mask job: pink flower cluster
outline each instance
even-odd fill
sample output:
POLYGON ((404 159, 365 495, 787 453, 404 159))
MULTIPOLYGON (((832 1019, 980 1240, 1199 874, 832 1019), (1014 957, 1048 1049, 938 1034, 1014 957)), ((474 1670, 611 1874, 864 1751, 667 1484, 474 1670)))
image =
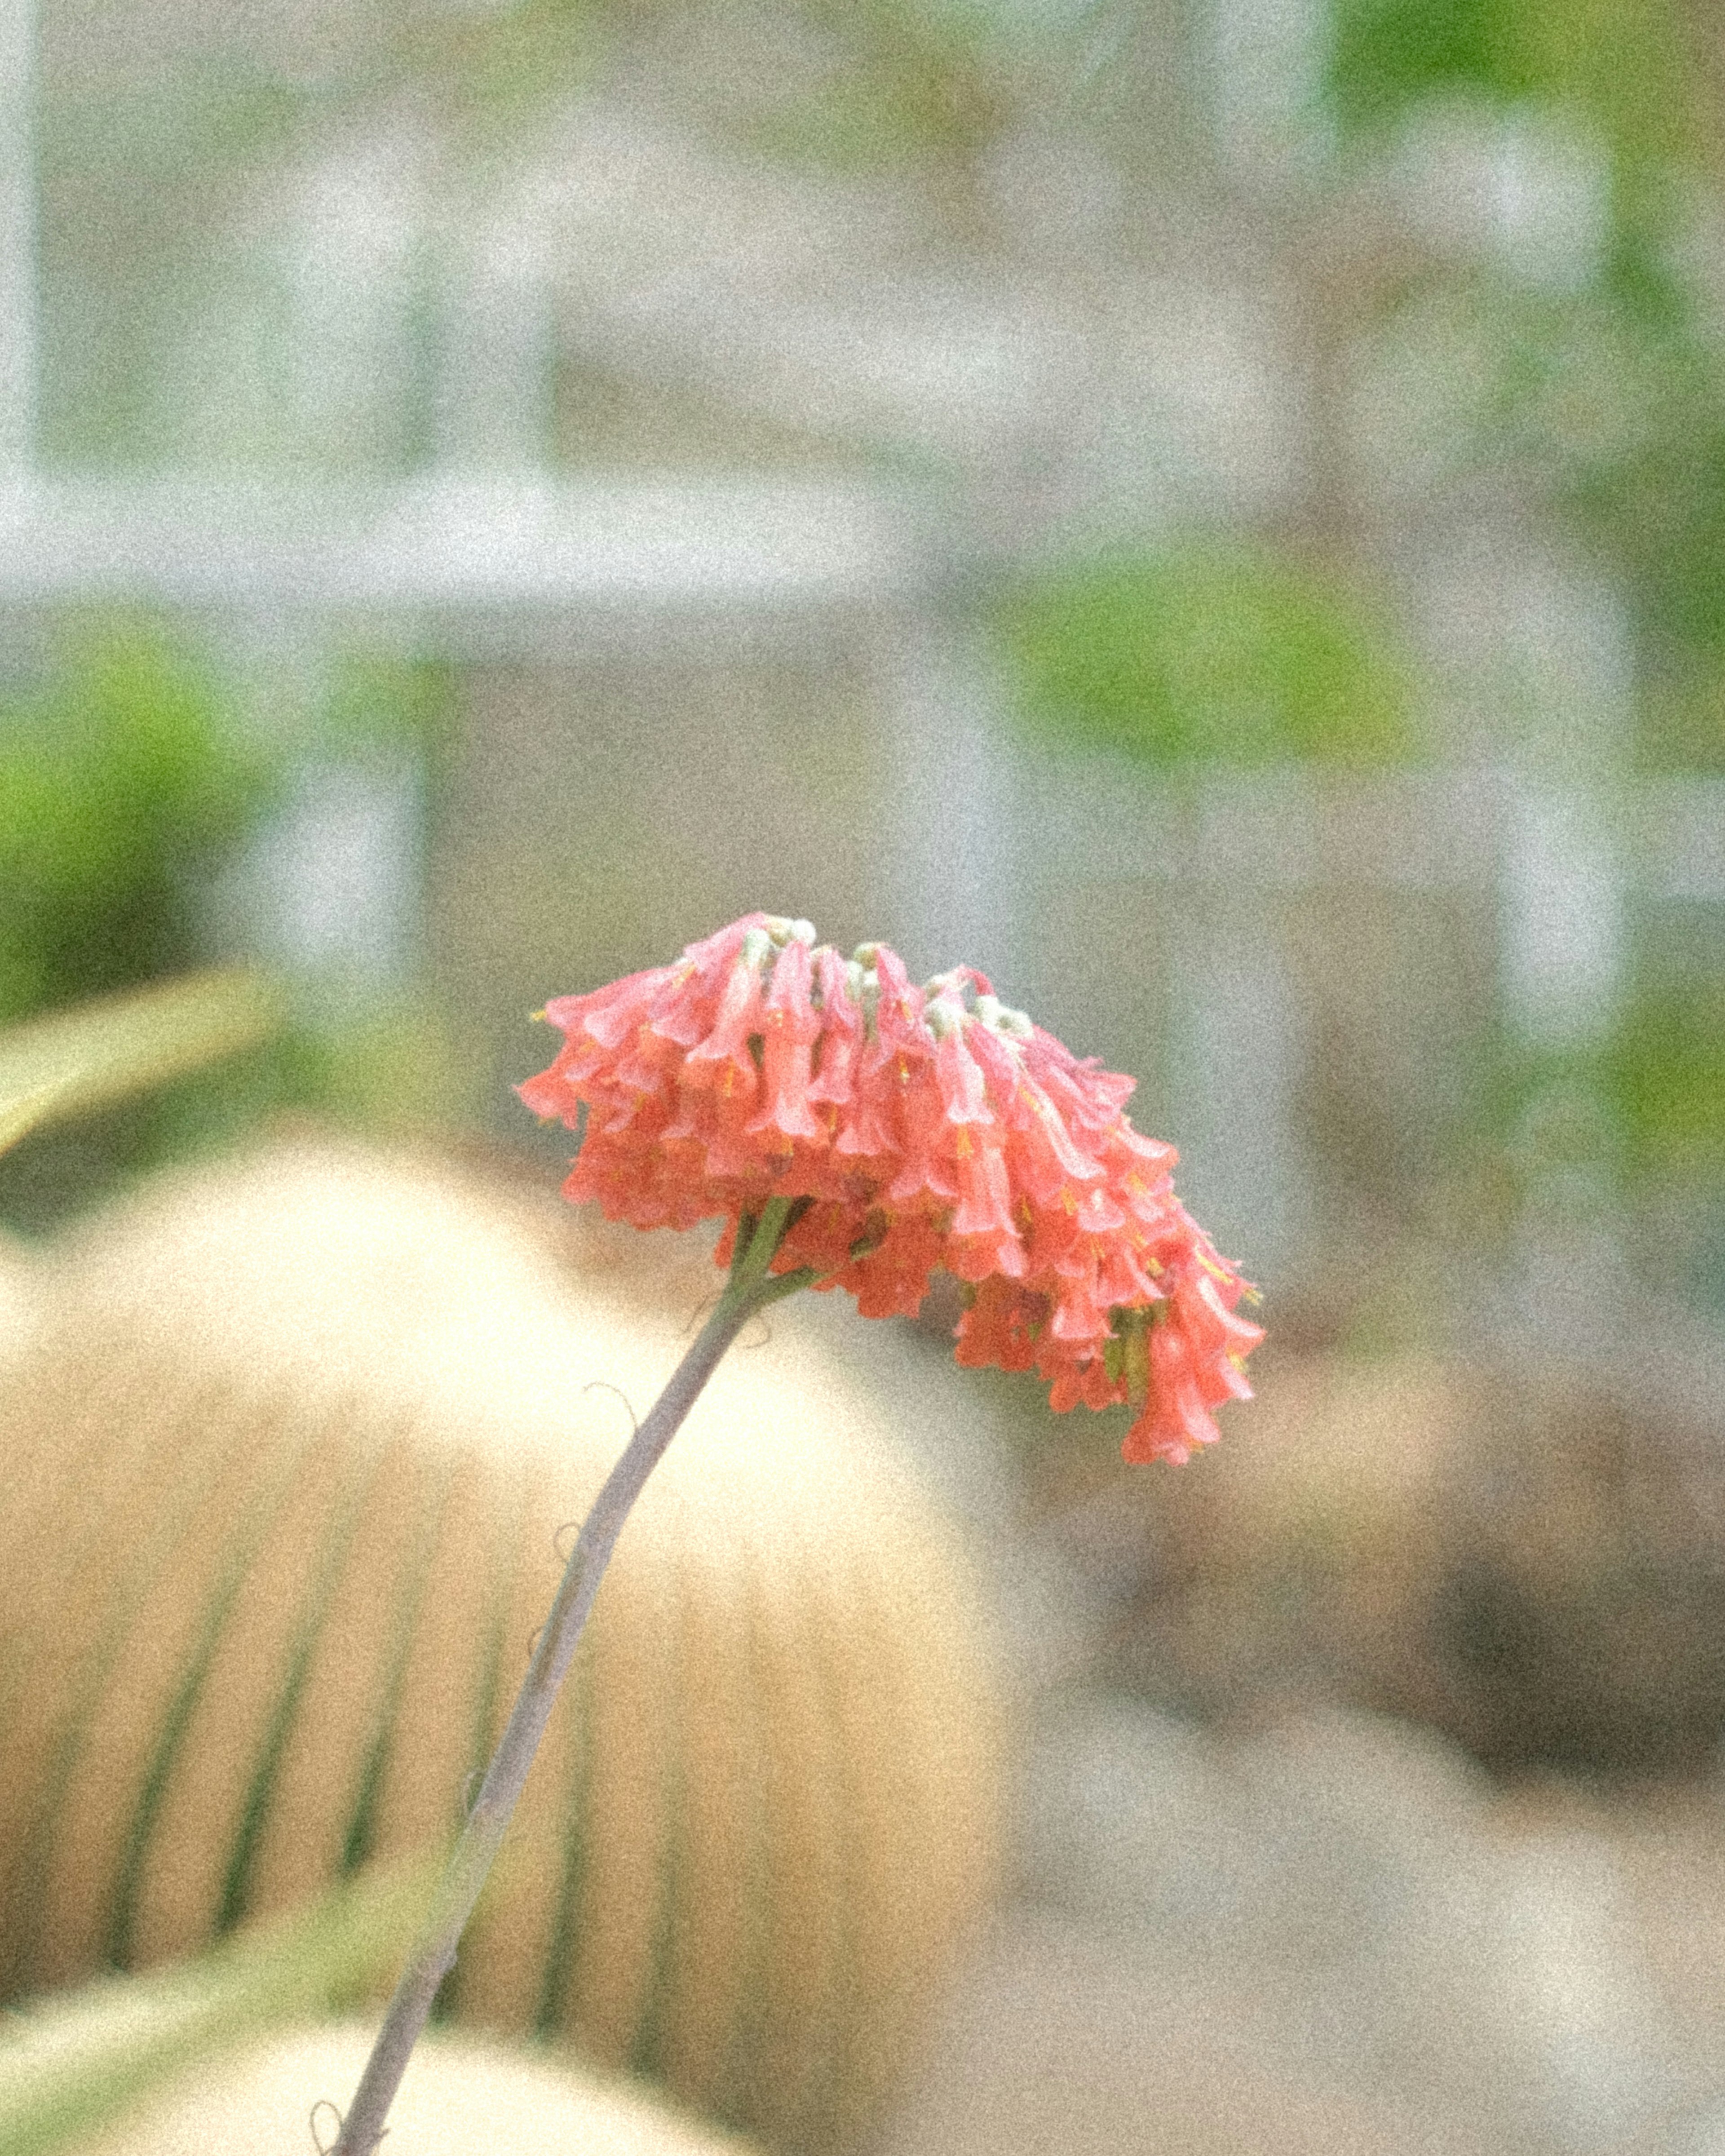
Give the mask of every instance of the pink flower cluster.
POLYGON ((1250 1396, 1241 1363, 1262 1332, 1237 1312, 1246 1289, 1173 1195, 1173 1148, 1134 1132, 1122 1111, 1133 1081, 1101 1070, 997 999, 982 973, 961 967, 918 988, 890 948, 865 944, 849 961, 815 942, 809 924, 753 913, 685 951, 681 960, 547 1005, 545 1015, 566 1037, 553 1065, 518 1089, 530 1109, 574 1127, 584 1106, 586 1130, 565 1194, 641 1228, 727 1219, 717 1258, 728 1264, 738 1222, 778 1196, 802 1200, 773 1264, 776 1272, 812 1268, 817 1286, 850 1288, 865 1316, 915 1313, 938 1265, 971 1286, 957 1335, 960 1363, 1039 1370, 1057 1409, 1131 1402, 1139 1411, 1122 1447, 1127 1459, 1183 1460, 1218 1435, 1211 1411, 1226 1398, 1250 1396))

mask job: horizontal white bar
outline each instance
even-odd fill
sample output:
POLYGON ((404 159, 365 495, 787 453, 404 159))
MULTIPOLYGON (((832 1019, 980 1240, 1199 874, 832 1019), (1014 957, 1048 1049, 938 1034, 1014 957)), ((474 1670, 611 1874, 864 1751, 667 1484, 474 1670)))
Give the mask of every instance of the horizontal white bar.
POLYGON ((893 603, 927 587, 930 568, 910 517, 899 505, 866 488, 743 480, 600 482, 446 474, 387 487, 341 489, 209 476, 41 480, 0 490, 0 606, 107 599, 208 608, 355 612, 485 624, 491 639, 532 646, 548 622, 620 627, 680 614, 745 618, 893 603))

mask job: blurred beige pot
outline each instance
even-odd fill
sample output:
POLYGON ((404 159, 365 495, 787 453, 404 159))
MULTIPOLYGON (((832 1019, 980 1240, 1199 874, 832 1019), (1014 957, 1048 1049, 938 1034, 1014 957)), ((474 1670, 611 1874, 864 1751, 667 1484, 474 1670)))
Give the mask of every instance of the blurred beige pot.
MULTIPOLYGON (((747 2156, 746 2143, 673 2115, 640 2091, 492 2043, 435 2035, 417 2051, 393 2113, 390 2146, 413 2156, 486 2156, 567 2150, 579 2156, 747 2156)), ((320 2106, 310 2128, 324 2146, 333 2138, 335 2120, 326 2104, 345 2102, 363 2065, 371 2035, 359 2026, 339 2026, 279 2036, 239 2057, 195 2070, 130 2117, 77 2147, 77 2156, 205 2156, 214 2148, 254 2156, 307 2156, 309 2113, 320 2106)))
POLYGON ((23 1349, 34 1322, 39 1304, 37 1268, 29 1254, 11 1237, 0 1233, 0 1376, 23 1349))
MULTIPOLYGON (((691 1316, 718 1276, 670 1239, 597 1240, 573 1269, 510 1207, 435 1171, 320 1144, 177 1179, 100 1228, 59 1265, 24 1367, 0 1397, 0 1442, 16 1494, 0 1524, 0 1998, 163 1958, 301 1898, 368 1859, 429 1845, 448 1831, 507 1708, 561 1568, 553 1537, 583 1514, 627 1433, 619 1386, 643 1409, 678 1358, 691 1316)), ((964 1554, 897 1455, 879 1409, 803 1336, 788 1305, 766 1341, 726 1358, 632 1518, 452 1986, 455 2014, 496 2030, 570 2035, 599 2061, 649 2071, 701 2108, 782 2138, 819 2142, 856 2126, 893 2081, 994 1868, 998 1718, 964 1554)))

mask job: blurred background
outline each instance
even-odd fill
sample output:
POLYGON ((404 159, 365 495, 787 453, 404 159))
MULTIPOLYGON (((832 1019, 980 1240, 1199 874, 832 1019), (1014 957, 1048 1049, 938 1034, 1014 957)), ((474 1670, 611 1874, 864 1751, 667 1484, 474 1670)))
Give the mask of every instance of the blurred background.
MULTIPOLYGON (((1441 1731, 1481 1804, 1604 1806, 1567 1832, 1609 1876, 1628 1843, 1713 1856, 1713 1767, 1725 1711, 1725 33, 1702 0, 305 0, 265 9, 204 0, 0 0, 0 1019, 212 958, 259 960, 293 983, 295 1023, 270 1050, 23 1147, 0 1166, 0 1219, 33 1236, 151 1167, 296 1111, 380 1135, 461 1133, 559 1159, 563 1134, 528 1132, 507 1088, 547 1057, 527 1014, 761 906, 899 947, 918 976, 966 959, 1078 1050, 1138 1076, 1137 1120, 1180 1147, 1183 1197, 1266 1296, 1265 1399, 1189 1477, 1122 1477, 1109 1428, 984 1384, 1029 1535, 1094 1618, 1072 1666, 1095 1773, 1049 1815, 1163 1799, 1193 1729, 1261 1732, 1290 1702, 1441 1731)), ((1609 2074, 1617 2007, 1550 2005, 1591 1951, 1559 1912, 1538 2067, 1567 2093, 1528 2112, 1529 2146, 1596 2146, 1725 2076, 1725 1966, 1677 1969, 1666 2034, 1609 2074)), ((1075 1907, 1070 1874, 1045 1850, 1040 1892, 1075 1907)))
MULTIPOLYGON (((258 11, 8 0, 3 235, 3 1008, 8 1014, 207 954, 262 957, 305 983, 300 1064, 269 1082, 383 1113, 516 1125, 506 1086, 541 1056, 524 1013, 679 945, 752 904, 807 914, 835 942, 884 935, 923 973, 965 957, 1080 1048, 1139 1075, 1142 1121, 1178 1140, 1192 1204, 1267 1290, 1282 1331, 1420 1339, 1527 1328, 1595 1344, 1629 1302, 1716 1327, 1725 1310, 1725 475, 1717 38, 1704 12, 1491 0, 874 0, 850 8, 435 0, 258 11)), ((46 1204, 20 1161, 5 1210, 46 1204)))

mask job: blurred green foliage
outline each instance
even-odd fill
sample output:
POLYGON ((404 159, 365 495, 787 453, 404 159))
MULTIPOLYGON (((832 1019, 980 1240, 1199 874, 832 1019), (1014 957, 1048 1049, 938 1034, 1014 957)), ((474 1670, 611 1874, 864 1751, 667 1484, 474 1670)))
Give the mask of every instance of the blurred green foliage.
MULTIPOLYGON (((1366 154, 1386 146, 1403 126, 1443 104, 1558 127, 1598 168, 1605 225, 1589 272, 1569 285, 1517 276, 1512 263, 1409 256, 1382 303, 1390 321, 1424 313, 1433 387, 1452 413, 1445 470, 1512 475, 1526 500, 1567 522, 1629 603, 1639 686, 1630 757, 1645 768, 1725 772, 1725 357, 1707 254, 1717 174, 1721 81, 1702 13, 1658 0, 1336 0, 1327 90, 1343 143, 1366 154), (1469 405, 1450 384, 1471 371, 1480 386, 1469 405)), ((1680 983, 1656 984, 1645 963, 1601 1040, 1567 1055, 1538 1055, 1507 1034, 1481 1066, 1478 1124, 1499 1173, 1494 1204, 1504 1221, 1546 1209, 1627 1222, 1654 1270, 1706 1307, 1725 1307, 1725 980, 1702 966, 1680 983)))
POLYGON ((316 747, 322 753, 371 757, 380 753, 435 757, 440 748, 455 691, 454 670, 445 663, 388 656, 362 650, 335 651, 321 706, 316 716, 316 747))
POLYGON ((1369 136, 1391 128, 1410 110, 1435 100, 1461 96, 1504 105, 1539 104, 1566 110, 1606 142, 1625 184, 1698 149, 1707 137, 1698 100, 1690 22, 1670 0, 1334 0, 1326 74, 1328 101, 1345 138, 1369 136))
POLYGON ((1716 979, 1679 991, 1668 988, 1638 995, 1624 1014, 1604 1055, 1604 1074, 1633 1172, 1650 1178, 1725 1189, 1725 980, 1716 979))
MULTIPOLYGON (((234 924, 224 916, 223 884, 270 813, 287 798, 296 759, 309 753, 350 758, 429 753, 446 705, 447 683, 439 670, 363 659, 338 665, 307 738, 285 739, 248 721, 234 691, 185 644, 147 619, 79 623, 68 630, 40 687, 0 704, 0 1025, 237 955, 234 924)), ((422 993, 393 993, 329 1002, 311 982, 297 985, 290 1022, 220 1064, 25 1141, 0 1168, 0 1218, 34 1230, 90 1204, 123 1176, 239 1136, 265 1116, 299 1109, 374 1127, 414 1127, 446 1113, 459 1090, 436 1009, 422 993)))
POLYGON ((982 153, 1005 128, 1019 100, 1009 57, 984 9, 932 6, 917 0, 803 0, 803 19, 829 44, 829 63, 816 83, 794 85, 791 94, 774 101, 748 133, 752 146, 764 153, 841 170, 871 171, 922 157, 967 159, 982 153))
POLYGON ((520 98, 564 92, 583 82, 592 59, 629 9, 610 0, 516 0, 506 7, 428 9, 409 3, 392 8, 384 36, 372 41, 374 66, 421 85, 435 80, 472 107, 495 101, 511 107, 520 98))
POLYGON ((282 780, 276 759, 234 725, 210 678, 155 629, 143 624, 88 630, 75 639, 46 689, 0 711, 0 1022, 180 968, 201 955, 198 895, 255 824, 282 780))
POLYGON ((1525 48, 1525 18, 1502 0, 1339 0, 1333 9, 1328 85, 1337 115, 1349 132, 1362 132, 1393 123, 1410 105, 1435 92, 1466 89, 1513 97, 1523 96, 1534 86, 1525 48))
POLYGON ((1504 1031, 1480 1062, 1472 1120, 1487 1142, 1467 1158, 1472 1211, 1500 1231, 1530 1214, 1615 1222, 1627 1226, 1650 1275, 1707 1310, 1725 1313, 1725 978, 1715 976, 1635 988, 1599 1041, 1568 1050, 1537 1050, 1504 1031))
POLYGON ((1389 312, 1430 304, 1433 285, 1445 286, 1453 327, 1488 382, 1452 452, 1480 470, 1517 470, 1536 496, 1560 511, 1619 581, 1632 608, 1644 688, 1635 752, 1657 768, 1725 770, 1725 362, 1707 270, 1705 203, 1717 180, 1722 115, 1720 74, 1702 13, 1661 0, 1336 0, 1325 88, 1343 142, 1369 151, 1421 112, 1447 103, 1555 123, 1601 166, 1606 223, 1598 265, 1579 289, 1553 293, 1471 264, 1411 263, 1389 296, 1389 312))
POLYGON ((1297 759, 1354 767, 1404 761, 1417 752, 1411 680, 1386 629, 1327 580, 1264 552, 1213 545, 1145 555, 1114 555, 1060 568, 1014 587, 998 608, 998 625, 1016 667, 1022 706, 1040 732, 1070 745, 1112 747, 1163 766, 1208 762, 1250 767, 1297 759))
MULTIPOLYGON (((183 970, 220 950, 212 931, 210 891, 276 798, 285 776, 280 757, 241 727, 211 674, 151 622, 81 623, 68 632, 43 687, 0 708, 0 1022, 14 1021, 183 970)), ((31 1139, 8 1157, 0 1179, 0 1217, 38 1228, 89 1202, 117 1175, 175 1152, 203 1122, 221 1122, 219 1104, 238 1096, 288 1093, 299 1045, 283 1040, 245 1053, 222 1070, 192 1077, 31 1139)))
POLYGON ((1433 380, 1420 403, 1445 483, 1512 475, 1526 497, 1567 528, 1623 597, 1634 634, 1638 688, 1629 752, 1642 767, 1665 771, 1725 772, 1725 358, 1706 327, 1702 304, 1650 258, 1577 293, 1543 292, 1480 275, 1444 276, 1400 294, 1388 335, 1413 324, 1402 351, 1433 380))

